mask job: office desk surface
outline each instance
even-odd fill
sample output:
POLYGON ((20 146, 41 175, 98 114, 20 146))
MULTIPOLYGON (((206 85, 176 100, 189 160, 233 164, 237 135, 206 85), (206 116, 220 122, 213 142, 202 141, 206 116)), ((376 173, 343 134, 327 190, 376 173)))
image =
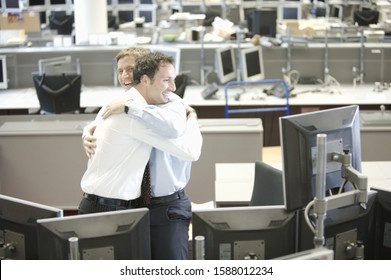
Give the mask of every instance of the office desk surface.
MULTIPOLYGON (((216 163, 216 172, 215 191, 216 205, 246 204, 250 201, 254 183, 254 176, 255 168, 254 163, 216 163)), ((371 189, 381 190, 391 192, 391 175, 388 170, 391 170, 391 162, 387 161, 375 161, 369 162, 362 162, 362 173, 368 176, 368 188, 371 189)), ((280 162, 274 161, 269 164, 277 168, 282 168, 282 163, 280 162)))
MULTIPOLYGON (((297 86, 293 92, 296 96, 289 99, 290 105, 304 106, 309 105, 348 105, 353 104, 362 105, 391 104, 391 88, 378 93, 373 91, 374 85, 363 85, 355 87, 349 85, 342 85, 338 91, 334 89, 335 93, 329 93, 319 86, 315 85, 308 86, 304 85, 297 86)), ((16 89, 0 90, 0 110, 20 109, 39 110, 39 102, 34 88, 24 88, 22 89, 16 89)), ((263 88, 271 87, 267 85, 261 85, 257 90, 251 89, 246 93, 242 94, 240 100, 235 100, 235 94, 242 91, 241 89, 232 89, 228 91, 229 101, 230 106, 276 106, 285 104, 285 99, 279 98, 272 96, 266 96, 262 92, 263 88)), ((83 86, 81 96, 80 104, 82 108, 90 108, 101 107, 112 99, 121 97, 122 92, 122 88, 118 87, 103 86, 101 87, 87 87, 83 86)), ((205 86, 187 86, 184 99, 189 105, 196 106, 221 106, 225 105, 224 88, 220 87, 214 98, 206 100, 202 97, 201 93, 205 86)))

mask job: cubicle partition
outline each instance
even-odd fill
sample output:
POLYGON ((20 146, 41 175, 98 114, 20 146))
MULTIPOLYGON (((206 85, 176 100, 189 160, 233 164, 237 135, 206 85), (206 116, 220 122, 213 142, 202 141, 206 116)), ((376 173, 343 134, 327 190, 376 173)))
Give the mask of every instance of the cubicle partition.
POLYGON ((29 116, 1 116, 0 121, 0 193, 6 195, 60 208, 66 210, 72 210, 76 208, 82 196, 80 181, 87 165, 87 157, 82 146, 81 138, 83 126, 95 117, 91 115, 56 115, 44 116, 38 115, 33 117, 29 116))
POLYGON ((215 163, 228 163, 232 162, 241 163, 254 162, 262 159, 263 135, 263 127, 261 119, 253 118, 243 118, 241 119, 199 119, 200 127, 203 138, 203 144, 201 156, 198 161, 192 164, 192 168, 190 181, 186 189, 189 196, 194 203, 204 203, 210 201, 215 201, 215 163))

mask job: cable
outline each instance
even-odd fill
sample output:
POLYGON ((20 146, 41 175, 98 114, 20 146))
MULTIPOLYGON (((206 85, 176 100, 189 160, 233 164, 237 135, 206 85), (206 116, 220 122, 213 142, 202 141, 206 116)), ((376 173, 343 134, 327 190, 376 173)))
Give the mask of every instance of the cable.
POLYGON ((309 218, 309 212, 310 208, 312 208, 314 204, 315 200, 313 200, 309 202, 305 208, 304 215, 305 220, 307 224, 310 228, 311 230, 314 234, 316 233, 316 229, 312 223, 309 218))

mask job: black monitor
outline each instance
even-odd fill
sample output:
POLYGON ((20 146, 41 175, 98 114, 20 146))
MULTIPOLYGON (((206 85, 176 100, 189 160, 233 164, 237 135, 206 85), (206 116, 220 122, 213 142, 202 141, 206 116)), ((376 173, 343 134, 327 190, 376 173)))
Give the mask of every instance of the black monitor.
MULTIPOLYGON (((327 194, 339 189, 343 182, 341 163, 331 160, 331 152, 342 153, 347 149, 352 155, 351 163, 353 168, 360 172, 361 170, 361 152, 360 131, 359 108, 357 105, 343 107, 295 115, 285 116, 280 118, 280 135, 283 159, 284 183, 284 203, 288 210, 298 209, 306 206, 316 196, 316 169, 317 147, 317 134, 327 134, 327 141, 326 188, 327 194)), ((344 191, 351 189, 351 184, 346 184, 344 191)))
POLYGON ((271 37, 275 37, 277 30, 277 9, 270 9, 256 10, 249 12, 246 16, 247 23, 250 35, 253 36, 257 34, 262 36, 271 37))
POLYGON ((74 15, 72 14, 68 14, 67 15, 65 11, 52 11, 49 17, 49 26, 51 30, 56 30, 58 35, 71 35, 73 30, 74 19, 74 15))
POLYGON ((5 9, 20 9, 20 5, 19 0, 5 0, 5 9))
POLYGON ((0 245, 5 250, 0 250, 6 255, 0 257, 0 258, 30 260, 38 259, 37 232, 37 219, 48 219, 63 216, 63 210, 56 208, 16 198, 0 194, 0 235, 3 239, 0 245))
MULTIPOLYGON (((334 259, 338 260, 355 259, 376 259, 376 234, 375 236, 376 222, 377 192, 371 191, 368 195, 368 201, 365 208, 357 204, 341 207, 327 211, 324 223, 324 233, 325 247, 334 251, 334 259)), ((299 251, 302 251, 314 248, 314 234, 305 220, 304 211, 301 211, 299 216, 298 247, 299 251)), ((314 222, 315 218, 313 212, 309 211, 309 221, 314 222)))
POLYGON ((281 207, 275 206, 255 206, 253 207, 238 207, 216 208, 208 210, 197 210, 193 211, 192 220, 193 246, 193 252, 196 252, 196 246, 195 237, 202 236, 205 238, 205 260, 213 260, 264 259, 271 259, 294 253, 296 249, 296 216, 294 212, 288 212, 281 207))
POLYGON ((146 23, 154 22, 154 16, 153 18, 154 14, 153 15, 154 11, 150 10, 140 10, 139 13, 139 17, 143 17, 146 23))
POLYGON ((44 6, 45 4, 45 0, 29 0, 29 6, 44 6))
POLYGON ((134 0, 118 0, 118 4, 133 4, 134 2, 134 0))
POLYGON ((6 56, 4 55, 0 55, 0 89, 7 89, 8 87, 8 82, 7 69, 6 56))
POLYGON ((375 258, 381 260, 391 260, 391 237, 390 239, 391 233, 391 192, 383 190, 378 190, 378 202, 376 214, 376 240, 375 247, 376 253, 375 258))
POLYGON ((236 63, 235 54, 233 47, 224 47, 222 48, 217 48, 215 51, 216 71, 219 78, 221 84, 224 84, 228 82, 236 79, 237 75, 236 63))
POLYGON ((265 77, 264 67, 263 54, 262 48, 259 46, 250 47, 241 49, 240 52, 241 69, 242 77, 243 81, 256 81, 263 80, 265 77))
POLYGON ((77 254, 79 259, 88 260, 86 259, 95 260, 99 259, 110 260, 143 260, 150 259, 151 255, 150 248, 150 234, 149 211, 147 208, 133 209, 71 216, 62 218, 38 220, 38 240, 39 258, 46 260, 65 260, 70 259, 70 245, 69 238, 76 237, 78 240, 78 247, 77 254))
POLYGON ((64 5, 66 4, 66 0, 50 0, 50 5, 64 5))
POLYGON ((301 12, 300 11, 301 7, 299 6, 295 7, 283 7, 282 10, 282 16, 283 20, 292 19, 296 20, 300 19, 301 15, 300 17, 301 12))
POLYGON ((132 22, 134 19, 134 12, 130 10, 119 10, 118 13, 118 18, 119 24, 127 23, 128 22, 132 22))

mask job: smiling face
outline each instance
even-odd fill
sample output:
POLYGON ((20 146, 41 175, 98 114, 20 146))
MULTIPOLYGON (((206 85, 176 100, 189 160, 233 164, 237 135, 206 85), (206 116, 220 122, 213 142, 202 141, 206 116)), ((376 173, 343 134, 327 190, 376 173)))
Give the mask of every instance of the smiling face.
POLYGON ((133 85, 133 72, 135 65, 135 57, 131 55, 126 55, 119 59, 117 63, 117 72, 118 80, 122 88, 126 91, 130 89, 133 85))
POLYGON ((144 97, 148 104, 161 104, 169 102, 169 94, 176 90, 175 82, 176 74, 174 66, 170 63, 165 63, 161 62, 159 67, 153 79, 151 79, 146 75, 142 76, 147 89, 145 92, 144 97))

